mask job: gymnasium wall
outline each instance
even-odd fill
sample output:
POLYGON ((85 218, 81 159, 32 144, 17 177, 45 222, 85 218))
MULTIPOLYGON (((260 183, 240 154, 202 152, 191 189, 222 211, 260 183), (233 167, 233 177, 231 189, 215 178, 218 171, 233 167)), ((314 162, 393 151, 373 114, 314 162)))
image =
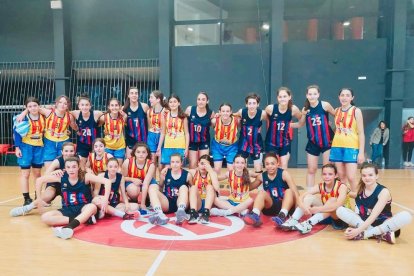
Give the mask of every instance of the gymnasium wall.
MULTIPOLYGON (((406 52, 406 64, 405 68, 408 70, 405 73, 405 80, 404 101, 404 108, 410 108, 414 107, 414 55, 411 53, 414 53, 414 36, 409 36, 411 37, 407 37, 406 52)), ((411 116, 414 116, 414 114, 411 114, 411 116)))

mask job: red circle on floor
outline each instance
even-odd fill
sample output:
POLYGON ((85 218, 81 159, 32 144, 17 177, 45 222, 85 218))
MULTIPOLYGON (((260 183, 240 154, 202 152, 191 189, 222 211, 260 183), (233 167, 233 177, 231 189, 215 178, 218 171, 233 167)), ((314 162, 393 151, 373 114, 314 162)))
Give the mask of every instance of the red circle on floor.
POLYGON ((275 228, 273 223, 269 217, 262 216, 263 224, 260 228, 255 228, 244 224, 243 220, 235 216, 225 217, 211 217, 210 224, 205 225, 199 224, 190 225, 186 222, 181 226, 175 225, 175 217, 171 216, 168 224, 164 226, 157 226, 151 225, 145 217, 141 217, 139 221, 124 221, 116 217, 102 219, 95 225, 82 227, 76 231, 74 237, 84 241, 112 246, 129 248, 163 250, 195 250, 199 251, 204 250, 222 250, 246 248, 270 245, 294 240, 307 237, 323 229, 327 225, 316 225, 309 234, 303 235, 296 231, 292 231, 286 232, 275 228))

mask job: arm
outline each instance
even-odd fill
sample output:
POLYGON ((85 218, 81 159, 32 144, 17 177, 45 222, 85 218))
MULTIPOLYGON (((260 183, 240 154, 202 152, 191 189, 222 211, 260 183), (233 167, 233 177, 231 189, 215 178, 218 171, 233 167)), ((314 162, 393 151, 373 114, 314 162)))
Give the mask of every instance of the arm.
POLYGON ((316 207, 312 207, 312 213, 319 213, 317 212, 329 213, 333 212, 339 207, 344 205, 348 193, 348 189, 346 185, 341 185, 340 189, 339 190, 339 194, 338 198, 331 198, 322 206, 316 207))
POLYGON ((323 109, 333 116, 335 116, 335 110, 329 102, 322 101, 322 105, 323 109))
POLYGON ((270 117, 272 115, 273 111, 273 105, 267 105, 265 109, 265 111, 270 117))
POLYGON ((56 158, 55 160, 53 160, 49 167, 46 169, 45 174, 46 175, 50 174, 54 171, 59 169, 60 165, 59 166, 59 162, 56 158))
POLYGON ((22 137, 16 132, 14 128, 13 129, 13 137, 15 144, 15 154, 17 158, 22 157, 22 152, 21 154, 20 146, 22 143, 22 137))
POLYGON ((165 137, 166 129, 165 121, 164 116, 161 116, 161 126, 160 137, 156 154, 157 156, 161 156, 161 149, 163 145, 165 137))
POLYGON ((293 127, 291 123, 292 128, 299 128, 303 127, 306 123, 306 116, 309 111, 310 110, 304 110, 306 109, 302 108, 301 113, 301 117, 297 123, 295 123, 295 127, 294 125, 293 127))
POLYGON ((309 211, 309 207, 308 209, 304 204, 304 200, 305 196, 310 195, 314 195, 320 193, 318 185, 314 185, 310 190, 306 192, 301 195, 300 196, 298 201, 297 204, 300 208, 304 210, 304 212, 309 211))
POLYGON ((105 188, 105 191, 104 198, 102 202, 101 210, 105 212, 108 204, 109 198, 111 191, 111 182, 109 179, 105 178, 102 176, 97 176, 93 174, 89 173, 86 173, 85 178, 85 182, 88 183, 92 183, 90 182, 97 183, 99 187, 100 184, 104 184, 105 188))
POLYGON ((254 181, 250 183, 249 188, 249 190, 253 190, 257 188, 263 183, 262 174, 260 174, 262 173, 258 174, 254 181))
POLYGON ((369 144, 372 145, 373 143, 373 139, 376 135, 379 129, 380 128, 375 128, 372 134, 371 133, 369 144))
MULTIPOLYGON (((95 197, 99 195, 99 192, 101 187, 101 183, 97 183, 94 185, 93 196, 94 197, 95 197)), ((104 177, 104 173, 99 173, 101 174, 97 174, 99 175, 97 176, 104 177)))
POLYGON ((39 199, 43 198, 41 196, 43 184, 50 182, 61 182, 61 177, 54 175, 44 175, 36 179, 35 185, 36 193, 39 199))
POLYGON ((98 110, 94 110, 93 112, 94 120, 98 123, 99 123, 99 119, 103 114, 103 112, 98 110))
MULTIPOLYGON (((70 113, 69 112, 70 121, 70 125, 73 130, 78 131, 78 129, 79 129, 77 124, 76 123, 75 117, 70 113)), ((78 115, 79 117, 79 114, 78 115)))
POLYGON ((144 113, 148 113, 146 112, 150 109, 149 108, 148 104, 144 103, 141 102, 141 105, 143 109, 144 113))
POLYGON ((103 117, 105 117, 103 113, 98 117, 97 124, 98 122, 98 126, 103 126, 105 122, 105 118, 103 117))
POLYGON ((363 163, 365 160, 365 138, 364 129, 363 118, 361 110, 358 107, 355 112, 355 116, 357 125, 358 136, 359 142, 359 151, 358 155, 357 160, 359 164, 363 163))
POLYGON ((190 140, 188 128, 188 120, 186 117, 184 120, 184 126, 185 142, 185 149, 184 156, 187 157, 188 153, 189 143, 190 143, 189 139, 190 140))
POLYGON ((129 201, 128 197, 126 193, 125 182, 125 178, 123 177, 122 176, 120 185, 121 195, 125 205, 125 210, 127 213, 130 208, 129 201))
POLYGON ((191 106, 188 106, 185 111, 185 114, 188 116, 190 116, 191 112, 191 106))
POLYGON ((235 113, 233 113, 233 116, 238 117, 240 117, 241 119, 242 115, 242 109, 240 109, 235 113))
POLYGON ((266 111, 262 110, 261 119, 262 121, 267 123, 268 119, 268 115, 267 115, 266 111))
POLYGON ((223 174, 218 175, 218 180, 220 181, 228 179, 228 176, 229 172, 227 171, 223 174))
POLYGON ((141 193, 141 209, 146 209, 146 200, 148 192, 149 185, 151 181, 154 177, 155 172, 156 168, 154 164, 151 164, 150 167, 149 167, 143 182, 141 193))
MULTIPOLYGON (((290 126, 292 128, 298 128, 302 126, 301 123, 302 117, 302 113, 296 105, 293 105, 292 108, 292 116, 296 118, 299 121, 291 123, 290 126)), ((303 123, 304 125, 304 122, 303 123)))
POLYGON ((41 114, 45 116, 46 119, 52 112, 51 106, 48 106, 51 108, 45 107, 40 107, 39 112, 41 114))
POLYGON ((220 186, 217 174, 213 169, 209 163, 207 163, 206 169, 208 173, 209 174, 211 179, 212 185, 215 191, 219 192, 220 190, 220 186))
POLYGON ((384 132, 384 136, 383 143, 384 147, 388 142, 389 138, 389 130, 387 127, 384 132))
POLYGON ((193 181, 193 177, 191 173, 188 173, 187 176, 187 184, 190 186, 194 185, 193 181))

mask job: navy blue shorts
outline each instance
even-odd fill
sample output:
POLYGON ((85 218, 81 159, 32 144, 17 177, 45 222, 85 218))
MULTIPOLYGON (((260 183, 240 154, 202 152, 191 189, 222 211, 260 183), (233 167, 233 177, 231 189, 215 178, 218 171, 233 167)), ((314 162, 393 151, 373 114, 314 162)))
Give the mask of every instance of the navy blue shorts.
POLYGON ((78 155, 84 158, 87 158, 89 154, 92 150, 92 145, 90 145, 82 143, 77 143, 77 145, 76 150, 78 155))
POLYGON ((76 217, 80 214, 82 209, 85 205, 86 204, 82 204, 82 205, 71 206, 63 207, 60 209, 57 210, 64 214, 62 215, 70 218, 74 218, 76 217))
POLYGON ((208 150, 210 147, 210 142, 190 142, 189 145, 189 150, 193 151, 204 150, 208 150))
POLYGON ((246 158, 252 157, 250 158, 254 161, 263 159, 262 158, 262 153, 258 152, 260 153, 250 153, 243 151, 241 151, 237 152, 243 156, 243 158, 248 159, 246 158))
POLYGON ((266 152, 273 152, 279 156, 284 156, 291 152, 291 146, 290 144, 283 147, 277 147, 270 145, 266 145, 266 152))
POLYGON ((280 212, 282 205, 282 200, 279 199, 272 196, 271 197, 273 202, 271 207, 266 209, 266 208, 262 210, 262 213, 267 216, 276 216, 280 212))
POLYGON ((169 203, 169 207, 166 213, 168 214, 176 212, 178 209, 177 203, 178 197, 169 197, 167 196, 168 201, 169 203))
POLYGON ((46 184, 46 188, 51 187, 55 189, 55 197, 61 195, 61 183, 57 182, 52 182, 54 183, 48 183, 46 184))
POLYGON ((322 148, 319 146, 315 144, 310 141, 309 140, 306 146, 305 151, 311 155, 315 156, 319 156, 320 154, 326 152, 324 151, 330 150, 330 147, 326 147, 322 148))

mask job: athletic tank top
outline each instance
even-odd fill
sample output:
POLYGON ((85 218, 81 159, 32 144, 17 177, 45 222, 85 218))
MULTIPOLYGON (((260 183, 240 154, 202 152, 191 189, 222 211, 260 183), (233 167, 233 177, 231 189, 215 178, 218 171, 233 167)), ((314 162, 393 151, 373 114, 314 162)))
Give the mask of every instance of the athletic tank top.
POLYGON ((70 117, 69 112, 66 112, 63 116, 63 117, 58 116, 55 112, 55 109, 52 109, 50 114, 49 115, 46 119, 46 125, 44 137, 51 141, 58 142, 65 141, 69 139, 68 133, 68 129, 70 124, 70 117))
POLYGON ((154 109, 154 108, 151 107, 148 111, 149 115, 149 130, 150 132, 159 133, 161 130, 161 123, 162 117, 165 113, 164 108, 162 108, 160 112, 156 113, 154 109))
POLYGON ((193 180, 194 185, 196 185, 200 194, 201 199, 205 199, 206 197, 206 188, 207 186, 212 184, 211 178, 209 174, 207 173, 205 177, 201 176, 200 172, 197 170, 196 174, 194 175, 193 180))
POLYGON ((22 142, 29 145, 36 146, 43 146, 43 134, 45 127, 46 122, 44 116, 40 114, 39 115, 38 119, 32 119, 28 114, 25 118, 25 120, 28 120, 29 124, 29 130, 26 135, 22 138, 22 142))
POLYGON ((90 166, 95 175, 97 175, 107 170, 108 155, 105 151, 102 158, 98 160, 96 157, 96 153, 89 153, 89 154, 88 158, 90 166))
POLYGON ((289 108, 283 113, 279 112, 278 104, 273 104, 273 111, 271 116, 269 116, 269 127, 267 131, 266 138, 266 144, 273 147, 282 148, 289 145, 291 140, 289 131, 290 125, 292 118, 292 112, 289 108))
POLYGON ((115 150, 122 149, 126 147, 124 134, 124 122, 123 117, 119 114, 117 118, 113 119, 109 113, 108 113, 104 115, 104 135, 105 133, 104 139, 106 146, 106 148, 113 150, 115 150))
POLYGON ((252 154, 261 153, 263 146, 261 131, 262 122, 261 120, 262 110, 258 108, 256 114, 252 119, 248 115, 248 109, 243 107, 242 111, 241 128, 239 142, 239 150, 252 154))
MULTIPOLYGON (((387 188, 380 184, 377 184, 377 186, 374 191, 370 196, 366 197, 364 194, 365 191, 364 191, 356 196, 355 202, 359 212, 360 217, 365 221, 371 214, 372 211, 378 201, 378 197, 380 193, 383 189, 387 188)), ((376 220, 383 221, 387 219, 388 218, 392 217, 391 206, 391 204, 392 200, 390 200, 385 206, 376 220)))
POLYGON ((330 148, 332 141, 333 137, 333 133, 332 129, 329 124, 329 116, 328 112, 323 109, 322 103, 323 102, 319 101, 316 107, 310 107, 309 111, 306 115, 306 121, 307 137, 309 141, 321 148, 330 148))
POLYGON ((332 145, 334 147, 348 148, 357 149, 359 148, 359 140, 357 130, 357 125, 355 117, 355 113, 356 107, 352 106, 345 111, 342 111, 340 107, 337 109, 335 117, 335 123, 336 129, 332 145))
POLYGON ((134 112, 129 106, 126 111, 127 115, 126 132, 126 137, 128 144, 133 144, 136 142, 147 142, 147 117, 142 107, 141 103, 138 103, 138 108, 134 112))
MULTIPOLYGON (((319 189, 322 203, 324 204, 331 198, 338 198, 339 194, 339 190, 341 186, 341 185, 345 185, 339 179, 335 179, 334 185, 332 189, 328 192, 326 189, 326 184, 323 182, 319 183, 319 189)), ((347 194, 346 199, 343 205, 344 207, 349 208, 351 207, 350 203, 350 199, 348 195, 347 194)))
POLYGON ((198 116, 197 111, 197 107, 192 105, 191 109, 190 116, 188 119, 189 131, 190 142, 197 143, 201 142, 203 143, 207 142, 208 144, 210 141, 210 132, 211 118, 212 112, 211 110, 207 110, 206 114, 202 117, 198 116))
POLYGON ((152 163, 152 161, 147 159, 145 162, 144 166, 141 168, 138 167, 135 160, 135 157, 131 157, 127 160, 129 160, 128 171, 128 177, 130 177, 142 180, 143 181, 149 168, 152 163))
POLYGON ((278 167, 275 178, 272 181, 269 177, 267 172, 262 173, 263 185, 263 189, 273 198, 277 200, 283 200, 285 192, 285 190, 289 188, 288 184, 284 181, 282 176, 284 170, 278 167))
POLYGON ((98 125, 94 118, 93 111, 94 110, 90 110, 90 115, 87 121, 83 117, 82 112, 79 113, 79 117, 76 121, 76 123, 78 127, 77 138, 77 142, 80 143, 88 145, 92 145, 93 141, 97 138, 97 131, 98 125))
MULTIPOLYGON (((115 206, 119 204, 120 202, 120 197, 119 190, 122 178, 123 177, 122 174, 118 173, 116 173, 116 177, 114 182, 112 182, 111 186, 111 190, 109 198, 109 203, 111 206, 115 206)), ((99 192, 99 196, 100 194, 101 196, 105 195, 105 185, 103 184, 101 184, 99 192)), ((109 179, 108 172, 106 171, 104 175, 105 178, 109 179)))
POLYGON ((164 143, 164 148, 180 148, 184 149, 186 145, 184 129, 184 118, 179 118, 178 116, 174 117, 171 116, 171 112, 168 112, 165 119, 165 125, 166 131, 164 143))
POLYGON ((174 179, 172 176, 171 169, 168 169, 165 177, 164 184, 164 195, 170 198, 174 198, 178 197, 179 188, 182 186, 187 185, 187 181, 188 171, 187 171, 183 169, 181 171, 181 175, 178 179, 174 179))
POLYGON ((80 180, 73 186, 69 181, 69 175, 65 172, 61 179, 61 184, 62 206, 63 208, 73 206, 81 206, 90 203, 92 199, 91 189, 90 185, 85 184, 85 182, 80 180))
POLYGON ((214 130, 215 132, 215 139, 219 144, 226 145, 226 146, 231 145, 237 142, 238 138, 237 139, 238 129, 238 120, 234 117, 232 116, 229 124, 224 124, 219 116, 216 117, 216 122, 214 130))
POLYGON ((249 198, 249 185, 243 185, 243 177, 241 176, 237 176, 234 170, 230 171, 229 172, 229 176, 228 180, 230 188, 230 194, 228 198, 230 200, 234 202, 240 203, 243 202, 249 198))

